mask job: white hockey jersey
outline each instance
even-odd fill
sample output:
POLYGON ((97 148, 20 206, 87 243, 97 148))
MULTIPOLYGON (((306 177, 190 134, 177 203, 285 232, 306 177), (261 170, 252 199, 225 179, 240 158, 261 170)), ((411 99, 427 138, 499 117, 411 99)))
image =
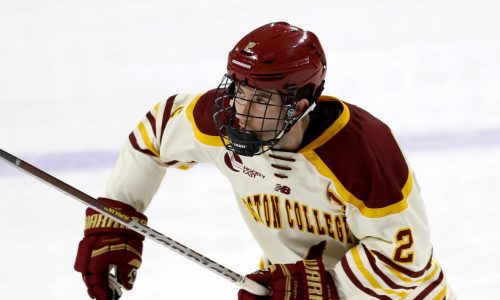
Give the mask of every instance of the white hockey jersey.
POLYGON ((144 118, 130 135, 107 185, 106 197, 128 203, 140 211, 145 210, 156 192, 168 167, 189 168, 198 162, 213 163, 230 181, 243 218, 267 258, 273 263, 293 263, 303 258, 311 247, 326 239, 327 245, 324 255, 324 264, 333 276, 341 299, 455 299, 454 295, 448 286, 439 264, 433 257, 425 208, 414 176, 390 130, 386 125, 362 109, 333 97, 322 96, 318 103, 319 109, 334 106, 342 108, 333 123, 323 119, 324 127, 296 153, 271 150, 254 157, 240 156, 225 149, 213 126, 212 118, 213 90, 202 94, 179 94, 157 104, 144 118))

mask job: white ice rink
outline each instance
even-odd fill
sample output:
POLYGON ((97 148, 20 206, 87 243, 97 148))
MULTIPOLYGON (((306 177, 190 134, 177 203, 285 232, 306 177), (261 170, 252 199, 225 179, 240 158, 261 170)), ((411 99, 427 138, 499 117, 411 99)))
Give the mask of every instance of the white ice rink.
MULTIPOLYGON (((500 198, 496 188, 500 182, 500 2, 494 0, 377 1, 297 0, 213 1, 51 0, 0 0, 0 147, 44 169, 93 196, 101 194, 118 152, 131 130, 153 104, 180 91, 202 91, 215 87, 223 75, 228 51, 245 33, 268 22, 282 20, 315 32, 319 37, 327 54, 329 67, 325 92, 361 106, 390 125, 409 157, 423 191, 431 224, 434 253, 461 299, 500 299, 500 198)), ((76 299, 88 299, 80 275, 72 269, 77 245, 82 236, 84 205, 16 170, 0 160, 0 299, 76 299)), ((187 172, 171 170, 147 213, 152 227, 241 274, 252 272, 261 254, 241 221, 227 181, 210 166, 200 165, 187 172)), ((151 241, 146 241, 142 264, 134 291, 125 294, 122 299, 236 299, 237 286, 151 241)))

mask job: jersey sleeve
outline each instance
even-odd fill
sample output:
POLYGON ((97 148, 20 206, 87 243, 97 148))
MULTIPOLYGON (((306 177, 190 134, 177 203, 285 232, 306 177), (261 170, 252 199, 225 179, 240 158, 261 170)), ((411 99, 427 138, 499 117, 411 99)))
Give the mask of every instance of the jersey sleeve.
MULTIPOLYGON (((183 170, 187 170, 200 161, 205 160, 202 144, 196 139, 192 114, 188 112, 205 94, 179 94, 171 97, 155 105, 140 121, 130 134, 127 142, 123 147, 118 159, 106 186, 105 197, 118 200, 127 203, 142 212, 147 208, 158 189, 169 167, 173 167, 183 170)), ((198 117, 210 120, 210 116, 205 114, 198 117)))
POLYGON ((316 150, 318 154, 331 171, 332 189, 336 197, 345 203, 345 217, 351 233, 359 242, 334 266, 332 270, 341 299, 443 299, 447 293, 446 280, 438 262, 433 258, 429 226, 418 183, 390 130, 387 126, 364 111, 354 106, 349 106, 350 119, 346 126, 328 143, 316 150))
POLYGON ((350 249, 334 268, 334 276, 341 292, 348 299, 369 295, 376 299, 443 299, 447 292, 447 288, 443 273, 438 262, 433 258, 429 235, 429 229, 417 187, 412 174, 409 174, 409 193, 400 201, 405 201, 405 207, 402 211, 388 213, 382 211, 380 216, 372 216, 363 214, 363 209, 349 202, 346 211, 348 225, 352 233, 360 241, 357 245, 350 249))

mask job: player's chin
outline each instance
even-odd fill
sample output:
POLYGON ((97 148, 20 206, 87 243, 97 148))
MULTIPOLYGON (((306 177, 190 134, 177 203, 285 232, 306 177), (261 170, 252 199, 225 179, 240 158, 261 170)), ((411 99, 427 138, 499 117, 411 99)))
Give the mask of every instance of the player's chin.
POLYGON ((270 133, 263 133, 265 134, 260 134, 255 138, 259 139, 259 140, 264 142, 269 141, 274 139, 274 135, 270 133))
POLYGON ((237 129, 240 130, 238 131, 244 134, 249 135, 256 137, 257 137, 256 132, 247 128, 243 129, 241 128, 237 129))
POLYGON ((240 132, 247 134, 252 136, 258 140, 263 141, 269 140, 273 138, 273 134, 272 134, 268 132, 263 132, 260 130, 254 130, 248 127, 244 129, 240 129, 240 132))
POLYGON ((245 133, 252 136, 256 139, 262 141, 264 137, 265 138, 261 132, 257 131, 250 130, 246 130, 245 133))

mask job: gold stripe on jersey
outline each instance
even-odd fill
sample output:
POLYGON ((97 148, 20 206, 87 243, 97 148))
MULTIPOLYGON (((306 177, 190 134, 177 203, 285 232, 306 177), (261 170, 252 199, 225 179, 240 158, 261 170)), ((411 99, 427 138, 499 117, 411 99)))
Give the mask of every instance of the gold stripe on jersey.
POLYGON ((159 157, 159 146, 158 148, 159 141, 156 136, 161 136, 162 132, 158 132, 162 113, 165 106, 165 102, 163 101, 155 104, 153 108, 146 113, 146 114, 129 136, 129 140, 133 148, 136 150, 151 156, 159 157))
POLYGON ((386 266, 389 271, 403 282, 410 284, 414 284, 424 282, 434 277, 439 270, 439 266, 433 258, 432 260, 432 268, 433 268, 429 275, 428 275, 424 277, 416 278, 412 278, 408 277, 404 274, 395 269, 391 266, 390 265, 386 265, 386 266))
POLYGON ((260 261, 259 259, 258 270, 264 270, 264 262, 262 258, 260 261))
POLYGON ((445 297, 447 290, 447 285, 445 285, 442 291, 437 294, 433 299, 434 300, 440 300, 445 299, 445 297))
POLYGON ((159 157, 159 153, 158 151, 153 145, 152 139, 150 137, 145 126, 144 122, 140 122, 138 125, 138 128, 141 135, 142 139, 146 145, 147 148, 158 157, 159 157))
POLYGON ((427 263, 421 270, 413 271, 397 263, 392 259, 385 256, 381 253, 377 251, 371 249, 367 253, 368 249, 364 249, 366 253, 371 255, 371 256, 375 257, 386 265, 391 267, 398 272, 410 278, 420 278, 426 274, 433 266, 432 254, 427 263))
POLYGON ((433 258, 432 263, 434 268, 431 273, 420 280, 416 280, 416 282, 424 282, 429 280, 434 277, 435 277, 436 273, 440 270, 440 268, 436 261, 433 258))
POLYGON ((357 207, 363 216, 370 218, 379 218, 398 213, 406 209, 408 206, 407 200, 413 186, 413 180, 410 172, 408 172, 408 177, 405 184, 402 189, 403 199, 393 204, 380 208, 368 208, 363 201, 359 199, 343 186, 343 185, 318 155, 313 151, 312 151, 302 153, 304 157, 310 161, 316 168, 320 174, 332 180, 333 181, 341 197, 349 203, 357 207))
POLYGON ((353 247, 351 251, 352 257, 354 261, 356 266, 363 276, 374 289, 382 290, 385 294, 394 294, 398 295, 401 299, 405 298, 408 294, 409 293, 403 292, 396 292, 395 290, 383 288, 374 277, 371 273, 365 266, 359 254, 358 247, 353 247))
POLYGON ((186 165, 181 165, 177 167, 177 169, 185 171, 183 170, 190 170, 188 169, 192 168, 192 166, 186 165))
POLYGON ((299 153, 303 153, 311 151, 318 148, 327 142, 342 129, 346 126, 350 118, 350 112, 346 104, 340 100, 334 97, 324 97, 319 100, 322 101, 337 101, 341 103, 343 107, 342 112, 336 121, 329 127, 318 137, 299 151, 299 153))
POLYGON ((193 101, 188 105, 186 113, 189 120, 192 126, 196 139, 202 143, 211 146, 224 146, 219 136, 208 135, 199 130, 194 117, 194 110, 199 100, 204 94, 205 93, 202 93, 195 97, 193 101))
POLYGON ((443 285, 444 275, 442 271, 440 271, 439 274, 435 280, 431 282, 427 283, 426 287, 413 299, 418 300, 429 299, 432 297, 432 299, 444 299, 439 297, 442 292, 443 294, 443 290, 446 292, 447 285, 445 281, 443 285), (438 288, 442 287, 441 291, 439 293, 438 288), (435 294, 435 296, 434 297, 430 296, 431 294, 435 294))
POLYGON ((158 102, 154 107, 155 114, 155 118, 157 118, 159 110, 159 109, 161 102, 158 102))
POLYGON ((182 106, 177 107, 170 115, 170 118, 174 118, 175 117, 181 113, 184 107, 182 106))

